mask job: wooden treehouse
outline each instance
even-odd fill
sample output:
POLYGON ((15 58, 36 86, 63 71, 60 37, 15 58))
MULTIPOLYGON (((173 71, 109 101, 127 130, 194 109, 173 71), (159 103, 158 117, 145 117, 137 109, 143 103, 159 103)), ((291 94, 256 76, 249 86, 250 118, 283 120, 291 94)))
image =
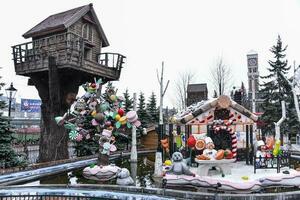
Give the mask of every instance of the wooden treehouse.
POLYGON ((23 35, 24 38, 32 38, 31 42, 16 45, 12 47, 13 58, 16 74, 29 77, 28 84, 36 87, 39 93, 42 103, 41 107, 44 126, 41 137, 40 150, 40 161, 46 161, 62 159, 68 157, 67 144, 68 137, 64 129, 55 124, 54 117, 59 116, 66 112, 75 99, 80 85, 87 82, 91 82, 96 78, 101 78, 104 83, 108 81, 114 81, 119 79, 124 62, 126 56, 116 53, 103 53, 102 48, 110 45, 97 17, 92 4, 89 4, 50 16, 32 28, 23 35))
POLYGON ((50 16, 32 28, 23 35, 24 38, 32 38, 31 42, 16 45, 12 47, 13 51, 13 57, 16 74, 31 77, 32 75, 47 76, 48 66, 48 57, 52 56, 56 58, 56 62, 60 73, 75 74, 80 74, 80 78, 83 82, 94 77, 101 77, 105 81, 111 81, 119 79, 122 67, 125 57, 117 53, 102 53, 102 47, 110 46, 93 8, 92 4, 80 7, 56 14, 50 16))

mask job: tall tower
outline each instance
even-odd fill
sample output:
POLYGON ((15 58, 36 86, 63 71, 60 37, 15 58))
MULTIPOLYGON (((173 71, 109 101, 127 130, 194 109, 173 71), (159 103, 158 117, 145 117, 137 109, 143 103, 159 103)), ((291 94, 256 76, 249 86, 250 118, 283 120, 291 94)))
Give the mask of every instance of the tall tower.
POLYGON ((257 99, 260 97, 258 96, 259 92, 259 80, 258 61, 258 53, 252 50, 247 54, 247 60, 248 74, 247 72, 248 78, 248 95, 252 111, 255 112, 257 111, 256 107, 257 103, 256 99, 257 99))

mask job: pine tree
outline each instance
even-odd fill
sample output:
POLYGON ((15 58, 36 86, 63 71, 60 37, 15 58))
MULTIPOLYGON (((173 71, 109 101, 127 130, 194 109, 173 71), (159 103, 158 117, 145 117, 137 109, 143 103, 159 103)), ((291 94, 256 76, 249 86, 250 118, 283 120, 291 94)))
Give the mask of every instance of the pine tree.
MULTIPOLYGON (((288 110, 288 115, 292 116, 291 110, 292 98, 290 98, 291 94, 291 88, 281 75, 287 74, 290 68, 286 59, 285 60, 286 55, 285 53, 287 46, 283 47, 282 42, 280 37, 278 35, 277 44, 273 46, 270 50, 274 55, 274 61, 270 60, 268 62, 270 66, 268 69, 269 75, 260 77, 268 82, 262 83, 262 89, 260 92, 262 95, 262 99, 264 99, 262 106, 264 113, 261 118, 266 125, 263 129, 264 133, 274 133, 274 122, 277 122, 281 117, 281 101, 283 100, 288 104, 287 112, 288 110)), ((289 119, 288 123, 282 124, 286 126, 293 121, 289 119)))
MULTIPOLYGON (((12 142, 13 138, 11 129, 9 125, 8 120, 6 117, 2 116, 3 114, 4 113, 0 112, 0 168, 7 168, 16 166, 20 164, 21 164, 16 153, 15 152, 12 147, 12 142)), ((6 103, 4 101, 0 101, 0 110, 2 110, 6 107, 6 103)), ((0 91, 4 84, 5 83, 0 83, 0 91)), ((4 94, 0 94, 1 97, 4 94)))
POLYGON ((126 113, 130 111, 131 109, 132 111, 133 105, 133 100, 130 96, 129 91, 128 93, 128 89, 127 88, 124 94, 123 92, 124 100, 124 109, 126 113))
POLYGON ((242 104, 241 105, 247 108, 249 107, 247 99, 247 94, 246 89, 244 85, 244 82, 242 82, 241 85, 242 99, 242 104))
POLYGON ((156 97, 153 91, 149 99, 147 106, 147 112, 150 118, 150 121, 153 123, 158 123, 158 119, 159 115, 158 117, 157 102, 156 97))
POLYGON ((139 103, 138 101, 138 109, 137 113, 142 125, 142 127, 146 127, 148 125, 149 119, 148 115, 146 111, 145 99, 144 95, 145 94, 141 92, 138 99, 139 103))

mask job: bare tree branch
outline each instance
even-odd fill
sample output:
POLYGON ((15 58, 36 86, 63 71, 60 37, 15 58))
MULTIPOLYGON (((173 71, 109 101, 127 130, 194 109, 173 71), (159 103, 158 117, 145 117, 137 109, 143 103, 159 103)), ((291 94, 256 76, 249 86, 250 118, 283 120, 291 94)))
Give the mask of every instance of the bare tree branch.
POLYGON ((221 57, 217 59, 216 66, 211 69, 211 80, 214 87, 214 89, 218 94, 219 95, 223 95, 229 90, 232 85, 232 73, 230 67, 229 67, 226 65, 225 65, 222 57, 221 57))
POLYGON ((187 87, 194 79, 195 75, 196 74, 189 71, 186 71, 179 73, 177 80, 175 83, 175 87, 176 103, 176 107, 181 110, 185 109, 187 104, 187 87))

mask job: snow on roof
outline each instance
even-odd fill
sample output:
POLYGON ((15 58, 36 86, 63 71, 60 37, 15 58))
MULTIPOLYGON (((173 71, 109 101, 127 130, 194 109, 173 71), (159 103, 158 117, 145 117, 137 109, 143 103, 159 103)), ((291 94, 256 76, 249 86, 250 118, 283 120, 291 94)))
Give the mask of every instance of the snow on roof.
POLYGON ((251 50, 246 54, 248 55, 252 55, 259 54, 254 50, 253 49, 251 50))
POLYGON ((222 96, 205 101, 201 101, 197 103, 193 104, 186 109, 178 113, 172 117, 172 121, 176 123, 180 123, 184 124, 190 121, 199 115, 209 110, 218 106, 222 108, 226 108, 231 107, 245 116, 253 120, 253 121, 257 121, 258 117, 258 116, 253 113, 245 108, 234 101, 229 97, 224 95, 222 95, 222 96))

